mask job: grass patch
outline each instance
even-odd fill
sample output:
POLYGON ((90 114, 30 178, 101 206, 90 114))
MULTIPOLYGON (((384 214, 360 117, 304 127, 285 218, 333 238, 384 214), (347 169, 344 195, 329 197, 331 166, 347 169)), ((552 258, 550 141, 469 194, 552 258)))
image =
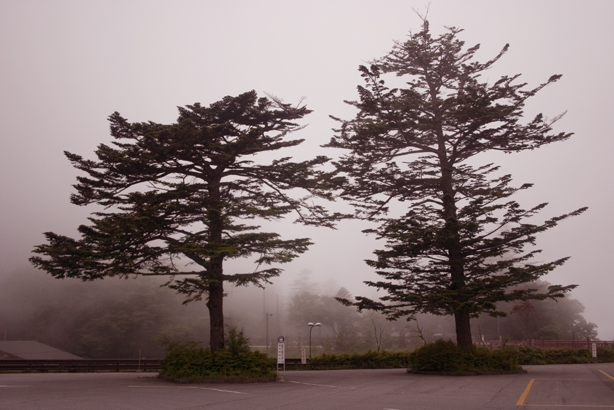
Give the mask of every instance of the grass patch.
POLYGON ((161 368, 160 376, 172 380, 226 379, 275 377, 275 360, 262 353, 251 351, 249 347, 249 341, 242 332, 238 332, 231 328, 226 337, 224 349, 220 349, 213 353, 209 349, 196 342, 163 341, 165 357, 161 362, 161 368))

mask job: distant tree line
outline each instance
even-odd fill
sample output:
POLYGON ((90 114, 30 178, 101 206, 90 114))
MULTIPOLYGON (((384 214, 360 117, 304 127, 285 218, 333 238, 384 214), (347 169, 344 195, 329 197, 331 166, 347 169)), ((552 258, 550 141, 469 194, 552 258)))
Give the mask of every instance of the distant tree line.
MULTIPOLYGON (((35 340, 86 358, 134 358, 139 357, 162 358, 161 340, 208 342, 208 317, 197 304, 182 305, 182 298, 160 287, 160 282, 153 280, 104 281, 93 284, 70 281, 56 281, 32 272, 24 272, 5 280, 0 288, 0 332, 10 340, 35 340)), ((322 286, 312 281, 310 285, 303 283, 288 291, 279 290, 282 302, 269 319, 269 336, 270 354, 274 354, 277 336, 284 334, 288 342, 288 354, 299 358, 299 346, 308 347, 308 322, 321 322, 321 326, 313 332, 314 353, 327 352, 357 352, 407 349, 441 338, 454 340, 454 321, 449 317, 423 314, 410 321, 402 320, 390 321, 380 312, 366 311, 360 314, 353 308, 338 303, 335 297, 351 298, 349 291, 342 287, 333 295, 321 292, 322 286)), ((506 304, 498 307, 507 313, 508 317, 494 318, 484 315, 473 321, 474 340, 516 340, 533 339, 556 340, 574 340, 597 339, 597 326, 583 318, 584 305, 568 296, 556 301, 548 300, 506 304)), ((252 308, 263 305, 263 292, 256 289, 236 289, 228 296, 227 327, 243 330, 253 345, 265 346, 265 309, 252 308)), ((547 286, 547 282, 538 282, 537 287, 547 286)))
MULTIPOLYGON (((583 316, 584 308, 583 304, 575 299, 567 297, 555 300, 550 299, 501 303, 499 308, 509 314, 504 318, 495 318, 485 315, 476 320, 474 330, 479 336, 483 335, 487 341, 499 338, 517 340, 535 339, 540 340, 584 340, 588 338, 593 340, 597 338, 597 325, 591 322, 587 322, 583 316)), ((547 288, 550 284, 545 281, 539 281, 534 283, 523 285, 523 287, 535 287, 539 289, 547 288)))
POLYGON ((85 283, 74 281, 58 281, 25 271, 4 280, 0 289, 0 331, 7 340, 35 340, 85 358, 135 358, 140 357, 159 358, 164 355, 159 341, 165 337, 181 340, 205 340, 208 332, 208 322, 206 315, 198 305, 182 305, 182 298, 161 287, 159 281, 109 280, 93 283, 85 283))
MULTIPOLYGON (((455 328, 453 319, 448 316, 438 316, 430 314, 421 314, 408 321, 404 318, 389 322, 381 312, 367 311, 360 313, 349 307, 336 303, 335 297, 346 298, 351 296, 345 288, 341 288, 335 296, 324 295, 307 292, 296 293, 290 300, 288 311, 289 324, 298 324, 295 328, 296 333, 305 334, 305 323, 316 321, 322 322, 322 330, 317 342, 322 344, 324 351, 333 352, 346 352, 385 349, 392 350, 409 348, 439 339, 455 340, 455 328)), ((597 338, 597 327, 594 323, 588 322, 583 318, 584 306, 577 300, 567 296, 556 300, 549 299, 533 301, 499 303, 498 309, 508 315, 503 317, 494 317, 484 315, 472 320, 473 338, 479 343, 494 340, 584 340, 597 338)), ((538 282, 530 285, 544 288, 548 286, 548 282, 538 282)))

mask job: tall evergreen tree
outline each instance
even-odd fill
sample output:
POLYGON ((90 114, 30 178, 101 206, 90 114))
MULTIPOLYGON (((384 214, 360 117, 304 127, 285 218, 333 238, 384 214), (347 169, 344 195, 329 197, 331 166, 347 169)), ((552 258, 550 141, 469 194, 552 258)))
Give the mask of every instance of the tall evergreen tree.
POLYGON ((276 264, 288 262, 307 250, 311 243, 308 238, 283 239, 276 233, 263 231, 250 220, 278 220, 295 211, 301 223, 328 226, 333 224, 323 207, 307 200, 314 196, 332 198, 326 188, 330 175, 316 168, 327 160, 322 155, 310 161, 294 162, 287 156, 267 162, 255 162, 254 156, 296 146, 304 140, 287 138, 290 133, 301 128, 296 122, 311 111, 304 107, 285 104, 275 98, 259 98, 254 91, 226 98, 207 107, 196 104, 180 108, 177 123, 168 125, 151 122, 131 123, 116 112, 110 116, 111 134, 115 140, 112 146, 101 144, 96 151, 97 161, 85 159, 79 155, 64 152, 75 168, 85 172, 88 176, 79 176, 71 202, 77 205, 99 204, 105 210, 92 213, 89 224, 78 227, 82 238, 77 240, 50 232, 45 233, 48 243, 35 247, 32 263, 57 278, 79 278, 85 281, 111 276, 148 275, 171 275, 169 286, 186 296, 186 302, 205 297, 210 317, 210 347, 214 351, 224 346, 224 322, 223 309, 224 283, 263 285, 282 271, 276 264), (256 270, 245 273, 225 273, 224 260, 251 257, 255 258, 256 270), (293 189, 301 189, 306 196, 296 198, 293 189))
POLYGON ((424 20, 421 30, 409 36, 408 41, 396 43, 391 52, 368 67, 360 66, 359 70, 366 84, 358 87, 359 100, 346 102, 358 110, 356 117, 348 121, 337 119, 341 124, 336 134, 326 146, 348 150, 335 165, 346 178, 341 196, 353 203, 358 217, 376 221, 379 227, 367 231, 386 241, 386 249, 375 251, 376 259, 367 261, 384 279, 366 284, 388 292, 378 301, 359 296, 354 303, 361 309, 378 309, 395 318, 420 312, 455 316, 457 343, 464 348, 472 348, 470 318, 484 312, 494 315, 504 315, 496 307, 496 302, 561 297, 574 286, 552 286, 543 294, 534 289, 510 290, 513 286, 535 280, 564 263, 567 257, 546 263, 534 263, 533 258, 539 251, 534 248, 536 234, 553 227, 561 220, 582 213, 585 208, 535 224, 527 222, 545 207, 545 202, 526 210, 509 198, 516 192, 529 188, 531 183, 512 188, 510 175, 497 175, 498 167, 492 163, 478 165, 479 154, 495 151, 511 153, 534 149, 550 143, 568 139, 572 134, 552 132, 552 125, 559 117, 548 120, 541 114, 523 124, 523 110, 526 101, 547 85, 555 82, 562 76, 556 75, 535 88, 527 89, 526 84, 517 82, 519 75, 504 76, 492 84, 483 81, 480 76, 500 59, 507 50, 508 45, 493 59, 484 63, 473 61, 479 45, 467 49, 458 37, 460 29, 450 28, 441 36, 432 36, 428 22, 424 20), (383 78, 390 73, 400 77, 400 88, 389 88, 383 78), (389 205, 396 202, 406 209, 400 216, 391 215, 389 205))

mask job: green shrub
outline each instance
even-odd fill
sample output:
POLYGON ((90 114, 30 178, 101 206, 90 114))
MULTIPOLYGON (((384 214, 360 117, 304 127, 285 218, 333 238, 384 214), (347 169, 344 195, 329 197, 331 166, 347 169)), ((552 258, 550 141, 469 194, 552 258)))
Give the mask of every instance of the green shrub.
POLYGON ((410 353, 409 358, 409 367, 411 371, 422 372, 443 372, 448 373, 479 372, 496 372, 520 370, 518 359, 519 354, 516 350, 508 348, 503 348, 495 350, 491 350, 483 347, 475 347, 470 350, 462 349, 452 342, 439 340, 439 341, 426 345, 410 353))
MULTIPOLYGON (((588 348, 567 348, 547 349, 531 346, 522 345, 506 347, 492 350, 480 347, 467 351, 461 349, 452 342, 439 341, 425 346, 409 354, 409 368, 414 371, 450 372, 454 373, 494 371, 507 371, 517 369, 522 365, 571 364, 581 364, 594 362, 591 352, 588 348)), ((614 362, 614 345, 607 348, 598 348, 597 357, 598 362, 614 362)))
MULTIPOLYGON (((520 345, 514 347, 519 353, 519 364, 524 365, 566 364, 575 364, 590 363, 594 361, 591 350, 587 348, 568 348, 546 349, 532 346, 520 345)), ((598 362, 614 362, 614 345, 607 348, 598 347, 597 354, 597 358, 598 362)))
POLYGON ((252 352, 249 347, 249 342, 242 331, 237 333, 236 329, 231 329, 225 339, 225 348, 217 350, 213 355, 210 350, 195 342, 162 341, 165 352, 165 357, 161 362, 161 376, 176 379, 204 379, 213 378, 218 379, 243 377, 248 378, 271 376, 275 375, 275 360, 267 357, 264 353, 252 352))
POLYGON ((373 351, 369 351, 365 353, 341 354, 323 354, 309 360, 309 369, 365 369, 388 368, 403 368, 407 367, 407 352, 394 352, 382 351, 379 353, 373 351))
POLYGON ((599 347, 598 346, 597 352, 597 356, 598 362, 603 363, 613 363, 614 361, 614 345, 612 345, 607 348, 599 347))
POLYGON ((523 345, 514 347, 520 354, 520 364, 525 365, 565 364, 589 363, 591 360, 591 354, 589 350, 584 348, 578 348, 574 349, 570 348, 550 349, 546 349, 530 346, 521 346, 523 345))

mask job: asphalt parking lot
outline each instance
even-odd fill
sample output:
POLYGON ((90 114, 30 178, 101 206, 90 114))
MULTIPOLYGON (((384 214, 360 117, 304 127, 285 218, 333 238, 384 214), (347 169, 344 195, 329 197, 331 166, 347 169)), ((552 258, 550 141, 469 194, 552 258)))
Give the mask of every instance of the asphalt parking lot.
POLYGON ((373 370, 300 371, 283 372, 285 382, 254 384, 175 384, 158 379, 155 373, 47 373, 0 374, 0 410, 37 409, 61 410, 132 409, 190 410, 203 409, 288 409, 409 410, 518 409, 522 407, 580 409, 614 408, 614 363, 607 364, 526 366, 527 374, 458 377, 452 376, 431 376, 407 374, 403 369, 373 370))

